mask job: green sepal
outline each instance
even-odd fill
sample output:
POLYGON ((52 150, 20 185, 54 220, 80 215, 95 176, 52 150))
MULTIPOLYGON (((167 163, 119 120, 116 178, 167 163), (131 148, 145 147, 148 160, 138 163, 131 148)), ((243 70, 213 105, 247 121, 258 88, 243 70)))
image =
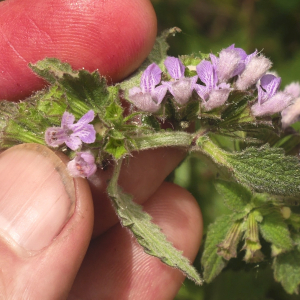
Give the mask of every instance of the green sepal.
POLYGON ((239 242, 242 235, 242 228, 243 222, 242 220, 238 220, 233 223, 226 235, 225 239, 220 243, 216 246, 218 247, 217 254, 223 257, 224 259, 229 260, 237 256, 237 247, 239 242))
POLYGON ((105 152, 106 152, 110 154, 117 160, 124 156, 124 155, 128 153, 128 151, 126 148, 125 143, 125 139, 112 137, 110 137, 112 136, 108 137, 108 141, 105 146, 104 148, 105 152))
POLYGON ((108 194, 111 200, 123 226, 129 229, 134 235, 139 243, 147 254, 157 257, 164 263, 180 270, 190 279, 198 284, 202 284, 203 281, 195 269, 190 263, 188 259, 183 256, 181 251, 177 250, 166 238, 158 226, 151 222, 151 216, 142 210, 141 206, 133 202, 132 197, 129 195, 124 193, 118 185, 118 181, 120 170, 121 170, 122 160, 119 160, 116 165, 113 176, 108 186, 108 194))
POLYGON ((123 109, 121 105, 115 102, 111 102, 110 105, 106 107, 105 111, 104 120, 107 122, 112 123, 116 125, 122 123, 123 119, 123 109))

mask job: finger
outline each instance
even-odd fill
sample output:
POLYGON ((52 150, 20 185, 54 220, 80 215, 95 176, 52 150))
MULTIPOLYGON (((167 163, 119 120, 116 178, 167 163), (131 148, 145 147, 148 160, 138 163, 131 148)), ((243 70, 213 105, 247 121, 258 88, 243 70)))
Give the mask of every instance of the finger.
POLYGON ((0 181, 1 185, 0 194, 0 294, 2 299, 63 299, 67 295, 84 256, 89 243, 93 224, 93 209, 90 191, 85 179, 74 179, 68 175, 65 165, 59 157, 46 147, 34 144, 25 144, 8 149, 0 155, 0 181))
MULTIPOLYGON (((121 171, 119 183, 124 190, 126 192, 132 195, 134 201, 141 204, 147 200, 157 189, 165 179, 176 167, 184 157, 186 154, 185 152, 176 148, 162 148, 153 150, 143 151, 136 153, 124 162, 121 171)), ((89 180, 94 202, 95 216, 95 222, 94 226, 93 237, 98 236, 117 223, 118 219, 112 205, 111 201, 108 197, 106 191, 107 183, 111 177, 112 171, 112 166, 107 170, 98 170, 95 176, 91 177, 89 180)))
POLYGON ((69 62, 76 69, 84 68, 90 71, 98 69, 101 74, 106 76, 113 81, 118 81, 124 78, 139 66, 151 50, 156 36, 156 16, 149 0, 63 0, 8 0, 0 3, 0 50, 1 54, 0 61, 0 99, 9 99, 13 100, 30 95, 33 90, 39 89, 43 86, 44 82, 33 74, 28 67, 28 63, 37 61, 47 57, 55 57, 65 62, 69 62))
MULTIPOLYGON (((116 225, 100 237, 92 242, 74 283, 69 299, 126 299, 161 300, 173 299, 184 279, 182 273, 163 264, 159 259, 146 254, 127 230, 119 225, 116 225)), ((195 199, 186 191, 181 188, 170 183, 164 183, 154 195, 146 202, 144 207, 153 217, 153 221, 161 227, 163 231, 176 248, 183 250, 183 254, 191 260, 194 259, 198 250, 202 233, 202 217, 195 199)))

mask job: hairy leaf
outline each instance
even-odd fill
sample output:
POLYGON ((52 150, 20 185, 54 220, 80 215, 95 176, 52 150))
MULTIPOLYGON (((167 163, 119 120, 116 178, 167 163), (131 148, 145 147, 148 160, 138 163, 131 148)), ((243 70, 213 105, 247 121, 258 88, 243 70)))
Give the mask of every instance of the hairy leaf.
POLYGON ((231 210, 237 212, 241 212, 245 211, 245 206, 251 201, 252 195, 251 191, 248 189, 239 184, 233 182, 229 182, 221 180, 218 180, 215 184, 216 188, 219 193, 223 198, 225 205, 231 210))
POLYGON ((112 201, 116 211, 121 221, 123 226, 127 227, 135 236, 139 244, 143 247, 145 252, 153 256, 158 257, 161 261, 170 266, 181 270, 186 276, 194 281, 198 284, 202 284, 202 280, 196 270, 190 263, 188 259, 183 256, 181 251, 177 250, 166 238, 158 226, 151 222, 151 216, 142 210, 141 206, 133 202, 132 198, 130 195, 123 193, 117 182, 122 162, 120 159, 115 168, 114 174, 108 186, 108 194, 112 201))
POLYGON ((300 253, 296 248, 294 250, 280 255, 275 258, 273 263, 274 273, 275 280, 279 281, 282 285, 286 292, 290 294, 294 293, 298 294, 299 290, 300 278, 300 253))
POLYGON ((289 196, 296 196, 300 194, 300 167, 299 160, 295 157, 285 155, 283 149, 277 148, 271 148, 267 145, 259 148, 250 147, 241 152, 228 152, 220 148, 207 137, 203 136, 198 139, 197 144, 199 147, 197 150, 202 152, 210 157, 213 161, 219 165, 227 168, 237 180, 243 184, 247 185, 258 192, 266 192, 271 194, 289 196))
POLYGON ((291 238, 290 233, 288 227, 283 218, 280 212, 273 210, 271 213, 264 215, 261 223, 259 223, 259 228, 262 235, 265 240, 271 243, 277 247, 285 251, 291 250, 293 246, 293 241, 291 238))
POLYGON ((227 216, 220 216, 213 224, 209 225, 207 234, 204 246, 204 250, 201 261, 204 271, 203 276, 205 281, 209 283, 218 275, 227 264, 227 261, 221 256, 217 254, 218 249, 217 245, 221 243, 225 238, 229 230, 233 223, 233 221, 227 216))
POLYGON ((233 168, 236 178, 243 183, 249 185, 257 191, 260 192, 267 192, 272 194, 287 195, 300 195, 300 169, 299 160, 295 157, 289 156, 285 156, 283 150, 278 148, 272 148, 265 146, 258 149, 251 147, 240 153, 229 154, 227 155, 228 161, 233 168))

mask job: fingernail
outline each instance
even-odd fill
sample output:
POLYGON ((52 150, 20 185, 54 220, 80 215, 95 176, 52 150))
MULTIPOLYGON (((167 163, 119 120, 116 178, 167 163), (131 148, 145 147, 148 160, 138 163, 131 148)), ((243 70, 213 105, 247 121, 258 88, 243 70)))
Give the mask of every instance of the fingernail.
POLYGON ((72 215, 75 207, 75 191, 73 179, 67 172, 65 165, 55 153, 46 147, 38 144, 23 144, 9 149, 0 155, 0 234, 9 241, 13 240, 22 247, 28 250, 39 250, 51 244, 54 238, 59 234, 66 223, 72 215))

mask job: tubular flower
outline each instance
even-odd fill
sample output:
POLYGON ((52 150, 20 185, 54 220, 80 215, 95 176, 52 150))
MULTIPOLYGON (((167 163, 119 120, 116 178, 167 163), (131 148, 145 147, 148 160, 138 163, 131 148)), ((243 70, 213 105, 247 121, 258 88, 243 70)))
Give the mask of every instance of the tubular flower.
POLYGON ((168 71, 171 76, 176 81, 164 82, 162 84, 167 87, 169 91, 174 97, 175 101, 181 105, 187 103, 191 96, 198 78, 197 76, 192 77, 188 78, 184 76, 185 68, 183 64, 178 58, 172 57, 167 57, 164 63, 168 71))
POLYGON ((94 174, 96 172, 97 168, 94 157, 91 153, 87 152, 77 152, 75 158, 72 160, 67 164, 67 168, 69 172, 72 177, 80 177, 87 178, 94 174))
POLYGON ((160 107, 160 105, 167 91, 167 87, 161 85, 157 86, 161 80, 161 75, 162 71, 157 64, 153 63, 148 66, 142 75, 141 80, 140 87, 134 87, 129 90, 129 100, 138 108, 143 111, 150 112, 156 112, 160 107))
POLYGON ((218 80, 216 72, 211 62, 203 60, 196 66, 197 73, 200 79, 206 86, 195 84, 195 89, 199 96, 203 101, 202 106, 208 111, 220 106, 223 105, 228 98, 231 89, 229 84, 223 83, 217 85, 218 80))
POLYGON ((271 74, 267 74, 262 77, 258 86, 258 102, 251 107, 251 110, 254 116, 258 116, 271 115, 278 112, 282 111, 283 109, 287 107, 293 98, 291 95, 285 92, 278 92, 279 87, 282 79, 271 74))
POLYGON ((284 128, 285 128, 300 120, 300 85, 297 81, 296 83, 292 83, 289 85, 285 87, 284 92, 285 92, 293 96, 293 100, 291 101, 291 105, 290 105, 281 112, 282 117, 281 121, 283 129, 284 128))
POLYGON ((221 50, 219 54, 219 58, 212 54, 210 54, 210 57, 217 74, 219 83, 226 82, 231 78, 242 73, 246 67, 245 61, 248 57, 245 51, 241 48, 235 48, 234 43, 226 49, 221 50))
POLYGON ((245 69, 239 76, 236 82, 236 88, 239 90, 245 90, 255 84, 256 84, 259 79, 270 69, 272 65, 271 61, 262 55, 257 56, 257 51, 255 51, 255 52, 247 56, 245 60, 245 69))
POLYGON ((77 150, 82 144, 82 142, 87 143, 93 143, 96 138, 96 132, 93 125, 87 123, 93 122, 94 116, 94 111, 90 110, 76 123, 74 123, 75 119, 74 115, 68 112, 64 112, 61 123, 61 127, 51 127, 46 130, 45 135, 45 140, 48 145, 52 147, 58 147, 64 143, 72 150, 77 150))

